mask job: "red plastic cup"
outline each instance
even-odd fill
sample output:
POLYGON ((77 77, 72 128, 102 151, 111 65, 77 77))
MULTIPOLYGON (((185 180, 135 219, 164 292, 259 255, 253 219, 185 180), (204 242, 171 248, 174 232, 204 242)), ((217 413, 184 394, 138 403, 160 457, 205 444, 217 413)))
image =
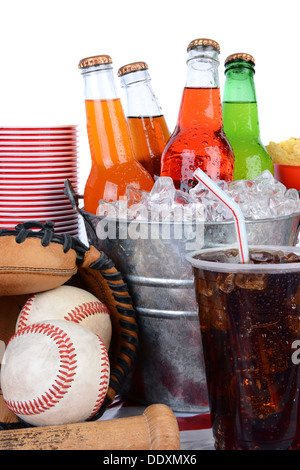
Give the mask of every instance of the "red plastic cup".
POLYGON ((293 188, 299 191, 300 191, 300 166, 286 165, 278 164, 274 164, 274 175, 275 179, 276 179, 286 186, 287 190, 293 188))

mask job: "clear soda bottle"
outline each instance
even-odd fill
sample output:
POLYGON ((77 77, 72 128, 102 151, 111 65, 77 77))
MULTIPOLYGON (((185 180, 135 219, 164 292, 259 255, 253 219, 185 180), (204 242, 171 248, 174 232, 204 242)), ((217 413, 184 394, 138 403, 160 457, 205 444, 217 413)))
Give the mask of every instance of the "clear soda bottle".
POLYGON ((241 53, 229 55, 225 61, 225 82, 222 102, 224 129, 233 149, 235 155, 234 180, 252 180, 265 170, 269 170, 273 174, 274 172, 272 159, 261 141, 256 92, 254 80, 255 68, 255 59, 249 54, 241 53))
POLYGON ((161 155, 170 137, 170 133, 162 109, 154 92, 148 66, 145 62, 135 62, 122 66, 118 71, 118 76, 120 77, 121 85, 124 90, 126 99, 126 114, 133 146, 135 156, 140 163, 145 167, 152 177, 160 177, 161 155))
POLYGON ((86 211, 96 215, 100 200, 115 201, 125 195, 127 186, 131 185, 138 189, 148 191, 152 189, 154 182, 151 176, 139 162, 135 159, 134 155, 127 122, 120 98, 117 91, 113 73, 112 58, 106 54, 83 59, 78 63, 83 77, 88 139, 91 156, 91 169, 84 189, 84 206, 86 211))
POLYGON ((198 183, 193 176, 194 171, 198 168, 202 169, 212 180, 222 180, 229 181, 233 180, 234 155, 223 129, 223 123, 218 71, 220 47, 216 41, 209 39, 201 38, 192 41, 188 46, 187 73, 186 83, 184 88, 176 127, 168 142, 162 155, 161 176, 168 176, 173 179, 175 187, 183 191, 187 191, 198 183))

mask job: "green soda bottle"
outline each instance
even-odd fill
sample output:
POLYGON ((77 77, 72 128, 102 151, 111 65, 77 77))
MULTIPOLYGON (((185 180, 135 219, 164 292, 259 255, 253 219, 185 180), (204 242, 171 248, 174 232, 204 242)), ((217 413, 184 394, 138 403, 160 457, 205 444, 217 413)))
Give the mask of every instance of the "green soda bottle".
POLYGON ((254 81, 255 65, 255 60, 250 54, 240 53, 229 55, 225 61, 225 81, 222 106, 224 131, 232 147, 235 156, 234 173, 234 180, 252 180, 265 170, 269 170, 274 175, 273 161, 261 141, 255 85, 254 81))

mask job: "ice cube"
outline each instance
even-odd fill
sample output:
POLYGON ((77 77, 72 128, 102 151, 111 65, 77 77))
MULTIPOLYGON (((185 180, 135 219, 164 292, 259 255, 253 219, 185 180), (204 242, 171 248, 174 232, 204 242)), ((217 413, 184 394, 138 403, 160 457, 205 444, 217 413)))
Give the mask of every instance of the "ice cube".
POLYGON ((172 178, 168 177, 159 177, 154 184, 149 196, 149 200, 152 202, 162 203, 166 203, 171 204, 174 200, 175 195, 176 191, 172 178))
POLYGON ((199 182, 198 183, 198 184, 189 190, 189 193, 188 193, 192 200, 199 202, 201 202, 203 198, 209 199, 208 198, 210 197, 211 193, 204 185, 203 183, 199 182))
POLYGON ((268 279, 268 275, 264 273, 262 274, 257 274, 259 273, 253 274, 248 273, 246 274, 238 273, 235 277, 235 285, 243 289, 256 290, 262 291, 263 290, 267 287, 268 279))
POLYGON ((222 180, 215 182, 218 187, 226 193, 228 192, 228 183, 226 181, 222 180))
POLYGON ((265 170, 255 178, 253 180, 254 183, 258 184, 263 180, 267 180, 272 181, 274 180, 274 176, 272 174, 269 170, 265 170))
POLYGON ((216 291, 214 294, 206 299, 206 308, 209 309, 209 318, 211 326, 216 329, 220 331, 228 331, 229 327, 229 320, 226 309, 226 296, 221 292, 216 291))
POLYGON ((177 221, 175 222, 187 221, 192 222, 193 220, 193 209, 191 205, 182 205, 178 203, 179 204, 174 204, 172 208, 172 220, 177 221))
MULTIPOLYGON (((133 208, 128 215, 130 219, 144 217, 146 213, 144 209, 148 208, 148 220, 159 221, 192 221, 221 222, 227 220, 232 220, 233 216, 229 208, 223 204, 215 195, 200 182, 187 193, 176 190, 172 178, 168 177, 157 177, 151 192, 141 191, 129 185, 126 190, 127 207, 123 201, 115 202, 100 201, 97 215, 104 217, 115 217, 123 219, 127 218, 127 209, 133 208), (137 204, 145 204, 144 208, 137 204)), ((249 220, 257 220, 285 216, 300 212, 300 201, 298 192, 294 189, 287 189, 283 184, 276 180, 267 169, 252 181, 246 180, 239 180, 228 183, 224 181, 214 182, 237 203, 239 204, 245 218, 249 220)))
MULTIPOLYGON (((295 262, 299 263, 300 261, 300 256, 292 252, 281 256, 281 263, 285 262, 292 263, 290 262, 295 262)), ((300 301, 299 303, 300 306, 300 301)), ((299 299, 300 300, 300 296, 299 299)))
POLYGON ((140 190, 130 185, 129 184, 126 188, 126 193, 127 203, 129 207, 133 204, 139 203, 139 202, 148 200, 149 194, 147 191, 140 190))
POLYGON ((297 203, 299 203, 299 194, 297 190, 293 188, 289 188, 291 189, 287 189, 284 196, 285 198, 291 201, 293 201, 297 203))
POLYGON ((300 285, 297 289, 286 301, 285 314, 285 321, 290 331, 294 333, 295 338, 299 337, 300 327, 300 285))
POLYGON ((201 222, 205 221, 205 209, 204 205, 200 202, 199 202, 192 204, 193 214, 195 222, 201 222))
POLYGON ((138 202, 135 204, 131 204, 128 208, 128 219, 131 220, 143 220, 147 221, 148 219, 148 209, 144 202, 138 202))
POLYGON ((236 203, 240 204, 247 201, 252 200, 253 196, 253 188, 254 184, 252 181, 246 180, 235 180, 237 181, 233 181, 228 184, 228 194, 236 203))
POLYGON ((289 215, 294 213, 299 212, 299 204, 293 200, 291 200, 283 198, 273 197, 275 198, 270 198, 269 204, 273 215, 273 217, 280 217, 289 215))
POLYGON ((260 251, 256 250, 258 251, 251 251, 250 256, 251 262, 255 264, 263 264, 261 263, 268 264, 276 264, 280 263, 281 258, 285 255, 282 251, 274 252, 276 251, 260 251))
MULTIPOLYGON (((101 217, 110 218, 114 219, 119 218, 120 209, 119 208, 119 201, 107 202, 109 201, 104 200, 100 200, 99 203, 97 210, 97 215, 101 217)), ((126 218, 127 216, 127 206, 126 208, 126 218)))
POLYGON ((174 196, 174 203, 177 204, 183 205, 185 206, 193 203, 194 201, 191 196, 187 193, 182 191, 176 190, 174 196))
POLYGON ((291 215, 289 214, 298 213, 300 210, 300 205, 299 194, 297 190, 292 188, 287 190, 286 190, 283 196, 280 193, 280 196, 275 198, 275 200, 277 204, 276 211, 277 209, 277 215, 280 216, 291 215))
POLYGON ((218 200, 209 199, 203 198, 202 202, 204 206, 205 212, 205 217, 206 221, 215 222, 223 221, 226 220, 230 219, 234 216, 233 215, 229 208, 220 201, 218 200))
POLYGON ((271 173, 267 170, 263 171, 258 177, 254 179, 254 181, 257 187, 258 191, 260 191, 263 195, 267 196, 271 196, 275 194, 281 194, 283 197, 286 191, 286 187, 280 182, 275 179, 271 173))
POLYGON ((220 273, 217 278, 217 285, 219 289, 220 290, 225 293, 229 293, 233 291, 235 287, 235 274, 233 273, 228 273, 230 274, 224 273, 220 273))
POLYGON ((152 222, 156 222, 160 221, 161 217, 160 216, 161 212, 161 208, 159 204, 155 203, 153 203, 150 201, 148 201, 148 204, 149 216, 152 222))
POLYGON ((215 274, 208 271, 200 271, 199 269, 197 276, 197 289, 198 293, 206 297, 208 297, 212 296, 216 289, 216 276, 215 274))
POLYGON ((254 220, 265 219, 271 218, 274 214, 271 207, 270 208, 269 198, 260 198, 259 200, 253 199, 255 200, 250 200, 239 205, 240 206, 245 218, 254 220))

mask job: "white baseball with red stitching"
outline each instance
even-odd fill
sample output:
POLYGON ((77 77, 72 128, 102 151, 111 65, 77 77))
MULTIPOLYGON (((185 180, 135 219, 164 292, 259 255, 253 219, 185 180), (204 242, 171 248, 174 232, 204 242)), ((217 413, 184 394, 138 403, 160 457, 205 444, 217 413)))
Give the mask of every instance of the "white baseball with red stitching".
POLYGON ((101 339, 89 330, 76 323, 64 320, 54 320, 45 322, 35 323, 21 329, 10 339, 3 357, 1 368, 1 386, 4 400, 9 409, 27 423, 38 426, 65 424, 85 421, 95 415, 101 406, 107 393, 110 371, 109 361, 107 351, 101 339))
POLYGON ((16 327, 16 331, 35 322, 56 319, 62 319, 75 322, 89 329, 100 337, 109 351, 109 349, 112 333, 112 327, 109 310, 98 298, 89 292, 83 289, 66 285, 64 285, 51 290, 30 296, 22 309, 17 320, 16 327))

